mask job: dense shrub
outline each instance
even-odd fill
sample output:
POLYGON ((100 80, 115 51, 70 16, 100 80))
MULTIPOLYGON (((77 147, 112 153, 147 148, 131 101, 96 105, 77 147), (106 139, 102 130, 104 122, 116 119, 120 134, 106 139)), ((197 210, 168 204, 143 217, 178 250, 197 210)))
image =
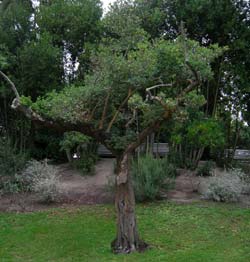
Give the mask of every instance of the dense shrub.
POLYGON ((64 139, 60 142, 61 150, 65 151, 66 154, 69 162, 70 162, 72 166, 80 170, 83 175, 88 174, 94 174, 94 170, 95 164, 98 158, 97 151, 97 143, 92 139, 89 137, 78 132, 68 132, 64 134, 64 139), (75 154, 77 159, 73 159, 73 154, 75 154))
POLYGON ((34 160, 28 162, 26 169, 19 175, 19 181, 23 189, 27 191, 31 191, 37 193, 40 198, 41 202, 53 202, 58 200, 60 195, 59 178, 57 174, 57 170, 53 165, 48 165, 46 160, 41 162, 34 160))
POLYGON ((169 189, 173 185, 175 174, 175 167, 171 164, 165 158, 161 159, 157 159, 153 158, 154 157, 150 155, 146 155, 133 161, 132 166, 132 173, 136 199, 140 201, 149 200, 154 200, 160 196, 161 189, 169 189))
POLYGON ((40 129, 35 131, 32 135, 33 142, 31 146, 30 147, 30 153, 33 159, 41 160, 47 158, 57 162, 64 162, 66 158, 64 153, 60 149, 60 143, 64 137, 60 134, 56 133, 57 132, 49 129, 40 129))
POLYGON ((3 137, 1 138, 0 139, 0 193, 15 193, 19 191, 20 191, 20 185, 17 176, 18 172, 20 172, 24 167, 26 163, 29 155, 23 152, 19 152, 13 144, 8 138, 3 137))
POLYGON ((243 192, 244 188, 246 184, 242 177, 242 173, 237 170, 232 169, 220 175, 209 177, 207 181, 208 185, 207 189, 203 194, 206 199, 209 199, 220 202, 236 202, 240 200, 240 197, 243 192))
POLYGON ((98 158, 97 159, 97 155, 93 154, 89 153, 91 154, 82 154, 80 158, 73 160, 72 165, 74 167, 80 171, 81 171, 82 175, 93 175, 95 170, 95 165, 98 158))
POLYGON ((243 184, 243 186, 242 193, 245 194, 250 194, 250 175, 249 170, 247 173, 247 170, 242 170, 242 168, 234 168, 233 171, 234 174, 238 176, 241 180, 243 184))
POLYGON ((215 163, 212 161, 206 161, 206 162, 199 165, 197 169, 197 175, 200 176, 211 176, 213 174, 213 170, 215 167, 215 163))

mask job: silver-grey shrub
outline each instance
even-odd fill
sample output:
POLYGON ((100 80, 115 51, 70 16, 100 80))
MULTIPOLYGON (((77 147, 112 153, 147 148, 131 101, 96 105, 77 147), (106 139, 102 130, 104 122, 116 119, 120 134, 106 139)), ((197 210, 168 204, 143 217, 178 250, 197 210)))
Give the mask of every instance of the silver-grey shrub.
POLYGON ((58 200, 60 195, 59 177, 57 174, 57 168, 51 165, 48 165, 47 161, 40 161, 32 160, 28 162, 26 169, 19 175, 21 183, 26 190, 27 191, 31 191, 37 193, 41 201, 46 202, 54 202, 58 200))
POLYGON ((204 198, 207 199, 213 200, 219 202, 238 202, 240 199, 240 197, 243 192, 244 188, 247 184, 242 180, 241 173, 240 174, 238 170, 233 169, 228 171, 224 172, 219 175, 217 175, 207 178, 207 188, 203 193, 204 198))

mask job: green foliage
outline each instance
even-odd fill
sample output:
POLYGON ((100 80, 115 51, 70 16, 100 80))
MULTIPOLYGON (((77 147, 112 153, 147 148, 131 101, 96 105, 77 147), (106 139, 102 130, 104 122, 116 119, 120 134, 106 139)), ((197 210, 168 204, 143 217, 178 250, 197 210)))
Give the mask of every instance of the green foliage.
POLYGON ((77 87, 73 86, 68 86, 62 91, 58 94, 57 92, 53 91, 47 94, 45 98, 40 98, 32 105, 32 109, 50 118, 67 121, 74 123, 78 121, 82 118, 83 113, 87 110, 88 103, 92 103, 88 99, 89 97, 87 88, 85 88, 82 86, 77 87))
POLYGON ((65 154, 60 150, 60 144, 63 139, 63 135, 52 130, 46 129, 39 129, 41 130, 36 130, 33 134, 33 145, 30 146, 30 149, 32 157, 38 160, 41 160, 47 158, 53 160, 57 162, 61 162, 66 160, 65 154))
POLYGON ((152 157, 154 156, 148 155, 144 156, 134 160, 132 164, 132 171, 133 181, 135 192, 135 196, 138 201, 153 200, 159 198, 161 194, 161 190, 163 189, 167 190, 172 187, 174 182, 174 178, 176 173, 175 167, 166 160, 168 159, 156 159, 152 157))
MULTIPOLYGON (((35 101, 38 96, 42 96, 54 89, 58 90, 64 86, 65 82, 76 81, 77 75, 82 78, 90 64, 89 57, 92 51, 97 46, 101 31, 100 20, 102 13, 100 1, 96 0, 60 1, 40 1, 39 7, 35 8, 32 0, 5 0, 0 2, 0 70, 3 70, 15 84, 20 95, 25 95, 35 101), (64 59, 71 53, 71 63, 80 62, 77 74, 76 70, 72 70, 71 64, 64 59), (63 66, 67 63, 67 69, 63 66), (67 71, 69 66, 71 70, 67 71), (68 76, 71 72, 71 78, 68 76)), ((55 142, 58 138, 57 136, 47 135, 43 132, 27 129, 25 132, 12 128, 16 126, 16 119, 20 120, 20 114, 16 114, 9 106, 13 98, 13 94, 5 81, 1 77, 0 82, 0 113, 1 124, 12 139, 17 140, 20 133, 25 141, 29 140, 28 147, 31 147, 31 152, 33 157, 41 158, 53 155, 59 155, 58 151, 52 153, 52 148, 59 149, 55 142), (39 145, 44 145, 46 139, 46 145, 43 151, 39 145)), ((22 97, 22 103, 27 106, 31 106, 31 101, 26 100, 22 97)))
POLYGON ((78 73, 83 74, 83 71, 89 70, 90 63, 89 56, 93 48, 96 48, 96 45, 100 38, 101 32, 101 25, 102 9, 100 0, 77 0, 73 1, 61 0, 56 0, 48 3, 42 3, 37 14, 37 22, 41 32, 50 34, 53 40, 53 44, 61 48, 61 51, 64 52, 64 59, 66 59, 66 54, 65 50, 70 53, 71 58, 70 58, 72 65, 67 65, 69 68, 67 74, 73 78, 75 69, 74 68, 76 62, 81 62, 78 66, 78 73))
POLYGON ((196 147, 207 147, 214 148, 223 146, 225 142, 224 139, 224 133, 221 124, 217 121, 213 119, 205 119, 201 121, 195 121, 188 126, 187 131, 187 139, 190 144, 196 147))
POLYGON ((18 48, 22 46, 26 40, 31 38, 34 32, 33 30, 33 26, 32 22, 30 18, 32 11, 32 4, 30 0, 25 0, 21 2, 16 0, 11 1, 5 0, 0 3, 0 34, 1 44, 4 43, 10 52, 16 54, 18 48))
POLYGON ((22 95, 20 98, 20 103, 25 106, 30 107, 31 107, 33 103, 30 96, 26 96, 28 97, 22 95))
POLYGON ((28 155, 26 153, 18 151, 13 144, 9 139, 5 137, 1 137, 0 142, 0 191, 4 193, 14 193, 19 191, 20 189, 20 185, 18 180, 17 175, 25 166, 26 163, 28 159, 28 155))
POLYGON ((7 56, 6 51, 7 53, 7 48, 2 44, 0 44, 0 68, 1 70, 5 69, 8 65, 7 56))
POLYGON ((63 139, 60 143, 61 150, 65 151, 67 155, 68 159, 72 165, 72 166, 81 171, 83 175, 90 175, 94 174, 95 166, 97 159, 98 161, 97 149, 97 145, 95 141, 91 138, 78 132, 68 132, 64 134, 64 138, 63 139), (73 154, 76 154, 77 158, 73 160, 73 154))
MULTIPOLYGON (((150 124, 162 114, 163 110, 157 103, 145 103, 145 89, 158 83, 172 83, 173 87, 154 90, 154 94, 164 98, 170 108, 176 105, 175 99, 193 76, 192 70, 186 65, 185 61, 189 62, 192 68, 196 70, 201 82, 198 93, 188 94, 184 106, 191 108, 203 106, 204 100, 200 94, 205 94, 207 102, 207 115, 214 115, 216 110, 218 118, 224 114, 226 108, 230 113, 227 119, 228 135, 230 131, 231 112, 235 114, 241 110, 244 118, 248 119, 249 47, 249 1, 225 0, 215 2, 199 0, 177 1, 150 0, 116 1, 102 20, 101 1, 81 0, 69 1, 65 0, 41 1, 39 8, 33 9, 31 1, 3 0, 0 4, 0 65, 17 85, 19 92, 35 99, 54 89, 61 89, 65 83, 78 82, 77 86, 71 85, 59 94, 54 92, 48 95, 46 99, 41 98, 34 104, 22 97, 22 103, 35 109, 52 119, 74 123, 81 121, 91 122, 94 127, 98 126, 104 108, 105 98, 110 91, 110 96, 104 126, 104 130, 131 89, 135 97, 131 97, 129 107, 124 106, 124 110, 120 110, 108 138, 116 148, 123 149, 129 142, 137 140, 137 133, 150 124), (129 119, 133 118, 134 110, 139 124, 131 123, 127 132, 124 127, 129 119), (189 39, 179 35, 182 20, 189 39), (70 54, 68 68, 63 68, 67 54, 70 54), (91 119, 92 111, 95 115, 91 119), (165 41, 170 38, 174 41, 165 41), (216 106, 218 100, 220 105, 216 106)), ((8 92, 2 92, 7 85, 1 83, 1 112, 10 121, 4 120, 5 125, 13 126, 15 115, 9 112, 4 112, 12 97, 8 92)), ((190 141, 197 135, 196 126, 202 134, 204 128, 209 128, 207 123, 201 125, 197 123, 189 131, 190 141)), ((184 122, 188 117, 184 109, 180 108, 175 120, 184 122)), ((173 141, 180 145, 182 136, 174 133, 173 141)), ((246 145, 243 140, 247 140, 247 133, 238 140, 240 145, 246 145)), ((228 144, 233 145, 235 139, 227 138, 228 144)), ((207 138, 211 145, 213 140, 211 136, 207 138)), ((208 140, 204 138, 199 144, 204 144, 208 140)))
MULTIPOLYGON (((99 124, 105 105, 105 97, 110 96, 103 128, 106 128, 119 107, 127 97, 129 92, 135 93, 128 102, 131 111, 119 110, 117 118, 112 128, 109 140, 114 148, 124 149, 130 142, 136 140, 136 134, 135 125, 131 125, 129 129, 123 127, 133 115, 132 111, 135 107, 135 103, 140 102, 137 109, 139 110, 138 121, 140 124, 139 129, 144 128, 162 115, 165 109, 158 103, 145 103, 145 91, 148 86, 158 83, 158 77, 164 81, 181 81, 185 82, 188 78, 193 77, 190 69, 185 62, 185 54, 183 45, 183 41, 170 41, 160 40, 153 43, 144 40, 135 44, 135 50, 127 50, 125 55, 119 51, 114 51, 112 46, 101 45, 98 54, 94 54, 92 59, 97 65, 94 72, 86 77, 85 84, 77 86, 72 85, 67 87, 59 93, 54 91, 50 93, 44 98, 39 98, 32 106, 33 109, 45 116, 55 120, 73 123, 85 122, 92 123, 95 127, 99 124), (173 69, 174 63, 176 67, 173 69)), ((222 52, 222 49, 212 47, 209 51, 205 48, 192 41, 186 40, 190 49, 186 55, 191 58, 190 61, 196 69, 200 68, 208 68, 205 70, 211 70, 208 62, 214 59, 215 56, 222 52), (197 59, 201 61, 197 64, 197 59)), ((159 96, 166 100, 169 108, 176 108, 175 96, 176 97, 183 85, 173 87, 170 92, 164 90, 160 90, 159 96)), ((200 78, 207 78, 203 73, 200 69, 200 78)))
POLYGON ((81 133, 77 132, 68 132, 64 134, 64 137, 62 141, 60 142, 61 150, 71 150, 82 144, 89 143, 91 140, 91 138, 81 133))
MULTIPOLYGON (((207 70, 205 70, 210 76, 209 81, 201 85, 201 91, 206 97, 207 101, 206 110, 209 116, 216 115, 221 117, 226 124, 228 139, 228 143, 227 147, 234 147, 235 139, 230 139, 231 129, 230 124, 233 120, 232 115, 237 115, 240 111, 245 121, 249 121, 250 104, 249 93, 249 83, 250 79, 249 70, 249 63, 250 59, 249 52, 249 45, 250 29, 249 17, 250 1, 232 0, 211 1, 197 0, 190 0, 186 1, 178 0, 135 0, 134 11, 139 17, 142 26, 153 39, 160 36, 166 39, 176 39, 180 32, 181 23, 183 23, 188 37, 199 42, 202 46, 210 46, 216 42, 220 46, 227 46, 226 51, 219 59, 215 59, 213 66, 213 78, 207 70), (230 115, 224 120, 225 112, 230 115), (157 15, 157 19, 153 18, 157 15)), ((198 58, 197 63, 200 63, 198 58)), ((242 144, 237 145, 242 146, 242 144)))
POLYGON ((19 50, 18 55, 19 65, 20 69, 20 81, 19 85, 22 87, 21 92, 30 96, 34 99, 41 95, 43 95, 49 91, 53 89, 58 89, 62 82, 63 67, 62 60, 62 51, 57 47, 53 45, 51 36, 47 34, 41 34, 38 39, 29 42, 24 45, 22 49, 19 50))
POLYGON ((199 165, 197 169, 197 175, 200 176, 211 176, 213 174, 213 170, 215 167, 215 163, 212 161, 206 161, 206 162, 199 165))
POLYGON ((99 28, 100 20, 102 15, 101 4, 99 0, 87 0, 65 1, 56 0, 48 4, 42 4, 41 9, 38 15, 38 24, 41 28, 43 30, 50 33, 53 37, 54 41, 61 44, 64 41, 71 46, 69 51, 78 52, 83 48, 85 40, 87 42, 96 39, 96 35, 98 35, 100 27, 99 28))
MULTIPOLYGON (((198 110, 197 105, 204 101, 202 97, 195 96, 198 98, 196 106, 194 104, 186 109, 184 112, 178 112, 168 129, 170 140, 171 148, 170 157, 171 155, 171 160, 179 166, 194 169, 197 167, 200 160, 203 154, 205 148, 210 149, 211 155, 215 157, 223 153, 225 142, 225 134, 223 126, 219 120, 214 119, 205 117, 203 113, 198 110)), ((192 98, 194 96, 191 94, 192 98)))
POLYGON ((197 91, 193 91, 189 93, 185 96, 185 104, 188 108, 190 110, 197 110, 198 112, 199 108, 200 108, 206 104, 207 102, 204 96, 202 95, 197 94, 197 91))
POLYGON ((124 1, 121 0, 114 2, 109 11, 105 16, 103 20, 104 29, 106 35, 104 40, 108 45, 112 44, 113 48, 117 51, 134 50, 135 46, 140 42, 144 42, 148 37, 147 33, 143 29, 141 26, 141 21, 138 15, 133 12, 134 6, 133 1, 129 0, 130 1, 124 1))
POLYGON ((75 160, 73 160, 72 165, 75 168, 80 171, 82 175, 94 175, 95 173, 95 166, 97 159, 98 161, 98 157, 96 154, 92 153, 87 153, 89 154, 82 153, 80 158, 75 160))

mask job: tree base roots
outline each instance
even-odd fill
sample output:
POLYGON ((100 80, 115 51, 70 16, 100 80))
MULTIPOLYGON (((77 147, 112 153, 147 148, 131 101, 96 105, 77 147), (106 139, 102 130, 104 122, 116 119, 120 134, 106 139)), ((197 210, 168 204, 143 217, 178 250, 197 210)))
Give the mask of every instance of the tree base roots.
POLYGON ((137 244, 138 245, 133 245, 133 246, 128 244, 126 245, 120 245, 116 238, 113 242, 112 240, 111 246, 112 252, 116 254, 128 254, 134 252, 142 252, 146 251, 149 247, 149 245, 143 241, 139 240, 137 244))

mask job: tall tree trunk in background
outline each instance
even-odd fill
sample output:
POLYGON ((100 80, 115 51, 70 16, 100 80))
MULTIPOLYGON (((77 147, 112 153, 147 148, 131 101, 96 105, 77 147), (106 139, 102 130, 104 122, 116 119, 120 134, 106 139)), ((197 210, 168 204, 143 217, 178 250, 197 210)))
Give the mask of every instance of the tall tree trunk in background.
POLYGON ((235 133, 233 147, 231 159, 231 162, 234 158, 234 156, 237 148, 237 144, 239 139, 240 130, 239 123, 239 112, 237 112, 237 114, 235 126, 235 133))
POLYGON ((117 215, 117 234, 115 240, 111 244, 112 249, 114 253, 129 253, 135 251, 141 251, 145 250, 148 246, 147 244, 140 240, 138 233, 136 218, 135 213, 135 200, 134 193, 131 176, 130 175, 130 166, 129 168, 130 158, 128 153, 117 159, 116 176, 116 189, 115 204, 117 215))
POLYGON ((70 147, 69 149, 68 147, 65 151, 67 158, 68 162, 71 163, 73 162, 73 158, 72 155, 70 147))

